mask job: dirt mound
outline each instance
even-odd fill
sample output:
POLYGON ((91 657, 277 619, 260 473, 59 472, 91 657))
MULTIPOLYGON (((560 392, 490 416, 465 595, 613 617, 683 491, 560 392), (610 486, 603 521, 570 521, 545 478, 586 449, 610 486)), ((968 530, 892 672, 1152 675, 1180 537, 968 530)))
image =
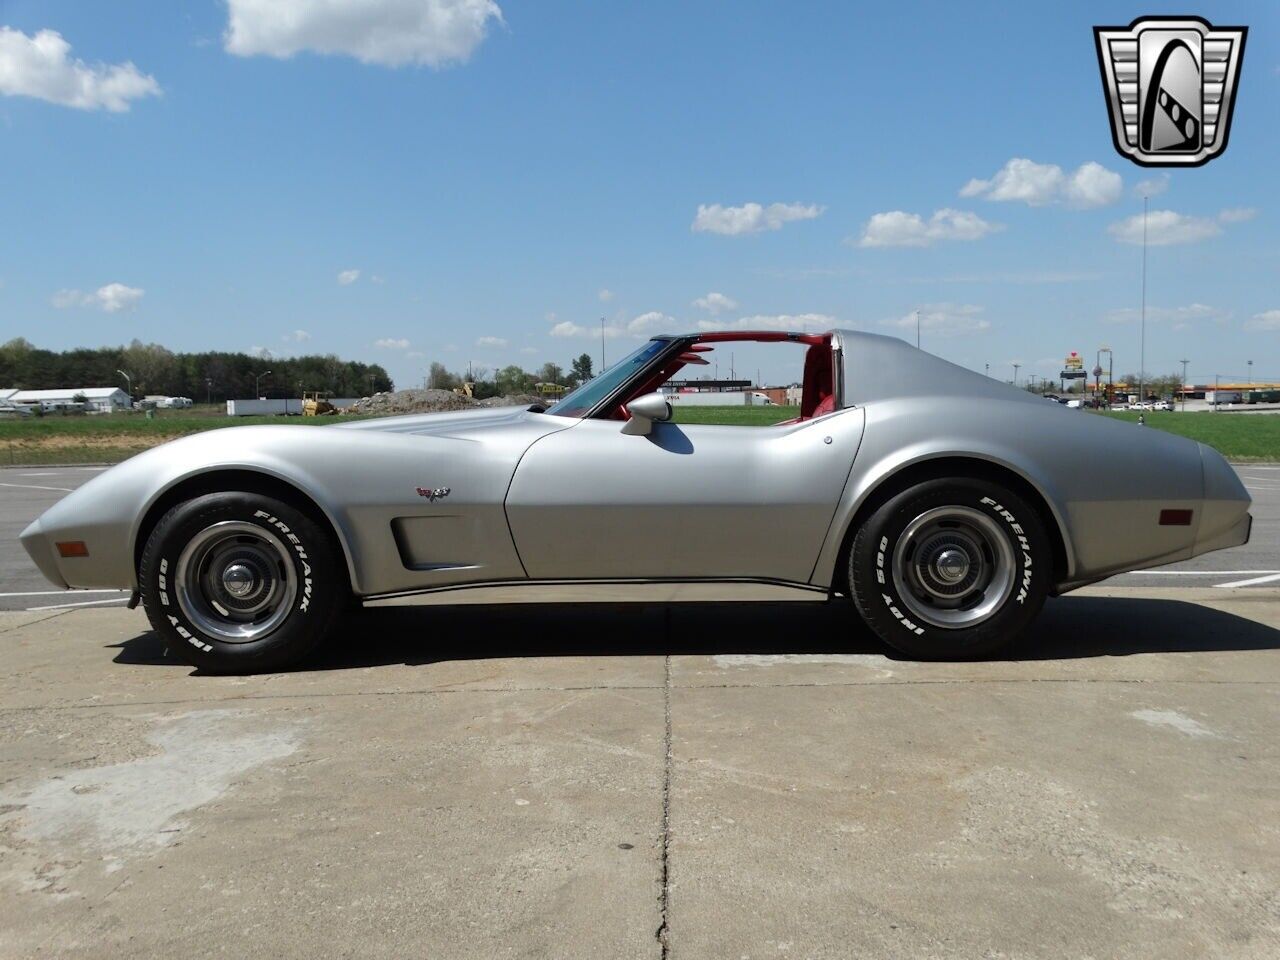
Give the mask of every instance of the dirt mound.
POLYGON ((375 415, 389 415, 456 411, 481 407, 526 406, 539 402, 536 397, 525 395, 512 395, 478 400, 441 389, 410 389, 391 392, 381 392, 359 400, 345 411, 352 414, 375 415))

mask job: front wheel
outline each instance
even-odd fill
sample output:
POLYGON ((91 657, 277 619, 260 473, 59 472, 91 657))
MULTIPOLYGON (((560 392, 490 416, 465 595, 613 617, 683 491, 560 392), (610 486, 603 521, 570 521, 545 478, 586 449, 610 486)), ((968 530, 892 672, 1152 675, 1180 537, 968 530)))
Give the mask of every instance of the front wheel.
POLYGON ((859 613, 886 643, 913 657, 924 659, 955 659, 985 656, 1017 636, 1040 611, 1048 591, 1051 565, 1048 537, 1036 511, 1017 495, 999 485, 976 479, 932 480, 907 489, 880 506, 857 532, 849 556, 849 582, 859 613))
POLYGON ((272 498, 243 491, 205 495, 175 506, 157 523, 144 548, 138 575, 143 601, 150 622, 176 656, 194 666, 218 672, 268 672, 297 662, 318 647, 349 596, 342 555, 316 523, 292 506, 272 498))

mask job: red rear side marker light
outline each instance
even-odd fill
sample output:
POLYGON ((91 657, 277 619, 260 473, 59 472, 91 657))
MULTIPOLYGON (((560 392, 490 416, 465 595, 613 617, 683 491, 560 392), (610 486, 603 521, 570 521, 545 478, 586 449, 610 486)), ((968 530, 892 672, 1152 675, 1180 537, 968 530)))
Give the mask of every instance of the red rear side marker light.
POLYGON ((89 553, 86 545, 84 541, 67 541, 56 543, 56 547, 60 557, 67 558, 88 557, 89 553))
POLYGON ((1163 526, 1190 526, 1192 522, 1193 511, 1189 509, 1164 509, 1160 511, 1159 520, 1159 524, 1163 526))

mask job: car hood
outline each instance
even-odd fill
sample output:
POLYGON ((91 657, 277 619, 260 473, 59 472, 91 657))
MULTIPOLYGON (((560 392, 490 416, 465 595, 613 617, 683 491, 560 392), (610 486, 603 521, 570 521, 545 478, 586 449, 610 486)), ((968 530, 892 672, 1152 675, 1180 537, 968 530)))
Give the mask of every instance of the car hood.
MULTIPOLYGON (((358 430, 465 438, 493 430, 521 425, 533 417, 543 415, 530 412, 534 409, 527 406, 491 407, 459 411, 393 416, 333 425, 338 429, 358 430)), ((572 421, 566 421, 564 425, 568 426, 572 421)))

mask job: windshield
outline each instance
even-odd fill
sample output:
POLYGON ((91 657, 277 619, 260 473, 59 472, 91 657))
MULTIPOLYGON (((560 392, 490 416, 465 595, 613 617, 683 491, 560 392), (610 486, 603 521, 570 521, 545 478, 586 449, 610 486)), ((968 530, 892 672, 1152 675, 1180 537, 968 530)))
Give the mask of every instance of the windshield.
POLYGON ((651 360, 669 346, 669 340, 651 340, 623 359, 610 367, 598 376, 587 381, 565 396, 546 411, 550 415, 570 417, 582 417, 613 393, 636 373, 648 365, 651 360))

